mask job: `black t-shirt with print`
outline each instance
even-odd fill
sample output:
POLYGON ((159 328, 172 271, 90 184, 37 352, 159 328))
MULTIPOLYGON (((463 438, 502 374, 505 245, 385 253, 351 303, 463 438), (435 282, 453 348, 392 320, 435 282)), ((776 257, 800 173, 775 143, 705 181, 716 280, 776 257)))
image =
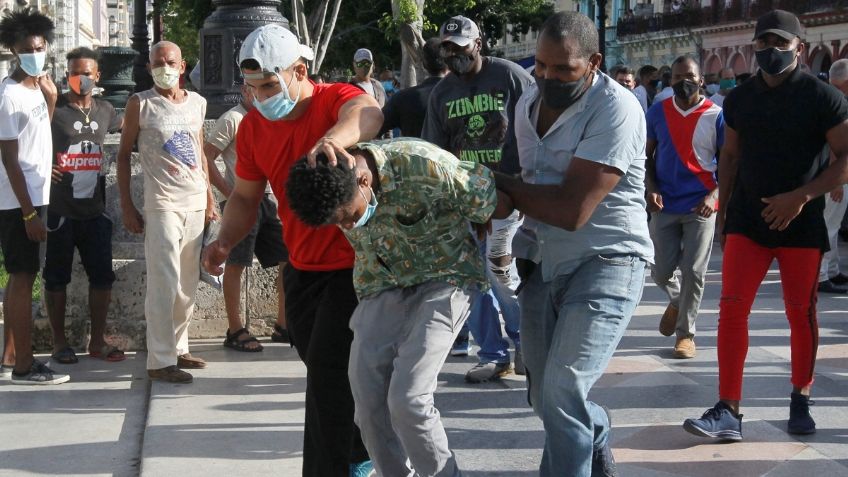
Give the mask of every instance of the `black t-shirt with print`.
POLYGON ((53 164, 59 166, 64 172, 61 182, 51 184, 50 212, 72 219, 87 219, 95 217, 103 213, 105 206, 105 182, 102 172, 103 159, 102 148, 106 134, 119 128, 120 120, 113 106, 106 101, 94 98, 89 112, 69 103, 66 96, 62 95, 58 99, 52 122, 52 130, 54 157, 53 164))
POLYGON ((736 179, 727 211, 725 233, 739 233, 766 247, 802 247, 829 250, 827 231, 823 217, 824 199, 820 197, 810 201, 784 231, 771 230, 761 214, 766 205, 761 199, 797 189, 817 176, 828 164, 821 160, 820 152, 826 143, 826 133, 835 126, 848 119, 848 103, 837 89, 797 68, 783 83, 772 89, 763 81, 762 72, 731 91, 723 105, 725 123, 738 134, 740 154, 736 179))
POLYGON ((482 69, 469 80, 462 79, 451 73, 446 76, 431 90, 426 117, 421 137, 456 155, 460 160, 481 163, 493 169, 512 174, 520 173, 520 167, 514 130, 514 117, 515 105, 526 87, 536 81, 520 65, 500 58, 483 57, 482 69))

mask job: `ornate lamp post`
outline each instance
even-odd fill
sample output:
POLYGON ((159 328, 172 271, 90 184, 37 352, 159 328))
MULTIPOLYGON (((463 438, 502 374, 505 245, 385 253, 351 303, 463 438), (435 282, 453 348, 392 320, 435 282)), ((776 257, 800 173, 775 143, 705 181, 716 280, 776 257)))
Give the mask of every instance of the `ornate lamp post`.
POLYGON ((277 10, 282 0, 212 0, 216 9, 206 20, 200 32, 200 92, 207 100, 207 118, 216 119, 224 112, 237 104, 240 100, 240 87, 243 82, 238 63, 239 50, 245 37, 255 29, 266 24, 275 23, 288 28, 290 22, 277 10))
POLYGON ((598 10, 598 14, 597 18, 599 23, 598 29, 599 43, 599 49, 603 59, 600 67, 603 72, 607 73, 606 62, 607 61, 606 54, 606 24, 607 16, 606 12, 607 0, 597 0, 596 2, 598 10))
POLYGON ((146 67, 149 61, 149 42, 147 22, 147 0, 134 0, 134 21, 132 43, 132 48, 138 53, 134 64, 132 77, 135 83, 135 91, 137 92, 149 89, 153 86, 152 78, 146 67))

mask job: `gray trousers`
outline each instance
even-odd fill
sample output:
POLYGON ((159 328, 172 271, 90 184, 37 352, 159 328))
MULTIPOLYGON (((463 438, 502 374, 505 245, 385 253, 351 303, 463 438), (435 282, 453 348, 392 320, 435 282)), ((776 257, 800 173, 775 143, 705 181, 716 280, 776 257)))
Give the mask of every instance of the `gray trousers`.
POLYGON ((461 475, 448 445, 448 440, 433 398, 439 372, 459 331, 469 314, 473 293, 445 283, 430 282, 412 287, 387 290, 361 300, 351 317, 350 324, 354 337, 350 352, 349 377, 355 405, 354 421, 359 428, 378 476, 391 477, 453 477, 461 475))
POLYGON ((696 213, 682 214, 661 213, 653 213, 650 224, 650 232, 655 251, 655 263, 652 268, 652 277, 657 286, 667 294, 671 304, 679 310, 676 328, 676 334, 678 338, 694 337, 696 330, 695 320, 698 314, 704 288, 705 277, 714 239, 716 214, 706 218, 696 213), (679 268, 679 277, 674 271, 679 268))

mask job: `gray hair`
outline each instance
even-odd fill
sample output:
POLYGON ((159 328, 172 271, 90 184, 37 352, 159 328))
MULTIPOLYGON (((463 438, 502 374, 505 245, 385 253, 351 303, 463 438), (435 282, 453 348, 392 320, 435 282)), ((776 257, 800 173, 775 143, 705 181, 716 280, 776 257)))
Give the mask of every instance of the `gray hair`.
POLYGON ((840 59, 833 63, 829 71, 829 78, 832 83, 841 83, 848 80, 848 59, 840 59))

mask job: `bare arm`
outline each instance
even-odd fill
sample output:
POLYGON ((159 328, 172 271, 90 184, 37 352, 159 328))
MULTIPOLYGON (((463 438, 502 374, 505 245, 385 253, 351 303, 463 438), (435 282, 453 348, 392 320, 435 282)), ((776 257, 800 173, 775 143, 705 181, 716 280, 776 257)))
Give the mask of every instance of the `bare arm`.
POLYGON ((785 230, 792 221, 801 211, 806 203, 848 182, 848 121, 844 121, 828 131, 826 137, 835 158, 827 168, 813 180, 792 191, 761 199, 767 205, 762 212, 763 219, 770 225, 770 229, 785 230))
POLYGON ((719 212, 717 218, 717 227, 720 231, 722 244, 724 243, 724 234, 723 232, 727 209, 735 183, 736 177, 738 171, 739 151, 739 144, 737 132, 725 123, 725 131, 724 144, 721 151, 721 161, 718 166, 719 212))
POLYGON ((50 79, 49 75, 45 74, 37 78, 37 83, 43 94, 48 107, 48 114, 51 121, 52 121, 58 97, 58 89, 55 83, 50 79))
POLYGON ((40 218, 36 215, 31 217, 35 210, 27 187, 26 180, 19 163, 18 156, 18 139, 0 141, 0 155, 2 155, 2 163, 7 175, 13 192, 20 205, 23 217, 30 217, 31 218, 25 221, 27 236, 32 241, 45 241, 47 232, 40 218))
POLYGON ((373 139, 378 133, 383 122, 383 114, 378 104, 374 98, 366 94, 362 94, 348 101, 340 108, 336 124, 327 131, 318 141, 308 153, 309 162, 314 167, 316 154, 322 153, 326 155, 331 165, 336 165, 338 155, 346 159, 351 166, 355 164, 353 157, 344 150, 359 142, 373 139))
POLYGON ((656 155, 657 141, 649 138, 646 141, 646 173, 645 177, 646 195, 647 208, 648 212, 657 212, 663 210, 663 204, 656 177, 656 155))
POLYGON ((210 143, 206 142, 203 147, 204 152, 207 162, 208 174, 210 183, 218 189, 225 197, 229 197, 232 192, 232 187, 227 182, 216 166, 215 161, 221 153, 220 149, 210 143))
POLYGON ((142 233, 144 225, 142 217, 133 203, 131 189, 131 154, 139 133, 139 122, 140 102, 137 96, 133 96, 129 100, 126 107, 119 149, 116 162, 118 186, 124 226, 132 233, 142 233))
POLYGON ((496 172, 497 185, 499 189, 507 193, 516 209, 541 222, 571 231, 577 230, 586 224, 598 205, 617 184, 623 175, 622 171, 612 167, 576 157, 574 157, 566 172, 563 182, 558 185, 545 185, 527 184, 518 179, 496 172))
POLYGON ((218 275, 224 271, 220 266, 226 259, 233 247, 245 237, 255 222, 258 208, 265 191, 267 181, 250 181, 237 177, 235 185, 228 199, 224 212, 218 239, 205 248, 203 258, 203 266, 210 273, 218 275))
MULTIPOLYGON (((206 181, 207 189, 206 188, 207 196, 207 205, 205 213, 205 220, 207 224, 210 221, 218 219, 217 206, 211 186, 209 172, 210 168, 205 155, 205 144, 200 150, 200 161, 206 181)), ((202 140, 204 137, 203 128, 201 127, 198 137, 202 140)), ((214 164, 211 168, 217 170, 214 164)))

